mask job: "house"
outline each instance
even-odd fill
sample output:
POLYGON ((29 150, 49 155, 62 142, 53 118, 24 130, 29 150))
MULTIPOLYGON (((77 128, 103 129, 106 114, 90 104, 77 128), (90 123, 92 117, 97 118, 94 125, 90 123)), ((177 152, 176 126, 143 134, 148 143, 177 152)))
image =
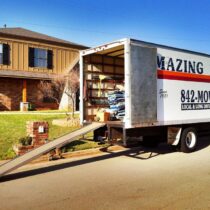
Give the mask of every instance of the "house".
POLYGON ((79 60, 79 51, 88 47, 70 42, 32 31, 22 28, 0 28, 0 110, 20 110, 20 104, 29 103, 36 107, 38 109, 45 108, 53 109, 58 108, 57 104, 43 97, 38 87, 41 80, 51 80, 58 75, 65 73, 65 70, 71 68, 79 60))

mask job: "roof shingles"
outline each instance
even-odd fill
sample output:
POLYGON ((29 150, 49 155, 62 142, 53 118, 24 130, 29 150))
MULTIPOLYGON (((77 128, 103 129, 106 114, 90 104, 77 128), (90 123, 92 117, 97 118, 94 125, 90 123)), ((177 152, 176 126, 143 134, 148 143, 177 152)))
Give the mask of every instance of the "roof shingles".
POLYGON ((40 40, 44 42, 50 42, 56 44, 64 45, 75 48, 79 49, 83 49, 88 48, 88 47, 75 43, 64 40, 50 36, 40 33, 36 32, 26 29, 18 27, 16 28, 0 28, 0 37, 1 35, 8 36, 13 36, 18 37, 23 39, 23 38, 27 39, 40 40))

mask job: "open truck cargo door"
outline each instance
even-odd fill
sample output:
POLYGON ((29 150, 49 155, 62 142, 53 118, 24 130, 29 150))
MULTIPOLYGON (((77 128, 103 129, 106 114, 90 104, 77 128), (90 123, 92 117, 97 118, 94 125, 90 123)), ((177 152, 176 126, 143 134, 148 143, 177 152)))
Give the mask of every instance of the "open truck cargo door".
POLYGON ((157 121, 157 70, 156 72, 157 66, 156 57, 157 53, 157 49, 155 48, 141 46, 131 42, 130 47, 130 100, 131 118, 130 123, 131 121, 131 127, 135 127, 142 123, 146 123, 151 124, 157 121))

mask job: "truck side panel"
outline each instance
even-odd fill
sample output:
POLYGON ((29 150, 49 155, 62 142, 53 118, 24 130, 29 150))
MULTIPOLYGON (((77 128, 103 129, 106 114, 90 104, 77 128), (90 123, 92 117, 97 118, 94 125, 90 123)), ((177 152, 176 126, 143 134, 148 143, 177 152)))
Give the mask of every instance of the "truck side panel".
POLYGON ((158 78, 157 87, 157 98, 158 104, 157 108, 158 112, 158 122, 163 122, 169 124, 174 124, 175 121, 177 125, 184 123, 188 121, 190 122, 201 121, 210 118, 210 58, 189 53, 173 50, 158 48, 157 61, 157 74, 158 78))

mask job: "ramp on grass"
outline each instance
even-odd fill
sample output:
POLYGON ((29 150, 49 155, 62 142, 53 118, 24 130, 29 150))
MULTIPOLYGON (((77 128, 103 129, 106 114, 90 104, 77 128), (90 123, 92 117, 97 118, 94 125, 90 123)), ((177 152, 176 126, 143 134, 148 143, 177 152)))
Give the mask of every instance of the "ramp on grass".
POLYGON ((52 149, 59 148, 75 140, 76 137, 80 136, 104 126, 105 126, 105 123, 94 122, 81 128, 63 136, 58 138, 43 145, 37 148, 30 151, 25 154, 7 162, 1 165, 0 166, 0 177, 10 172, 27 163, 52 150, 52 149))

